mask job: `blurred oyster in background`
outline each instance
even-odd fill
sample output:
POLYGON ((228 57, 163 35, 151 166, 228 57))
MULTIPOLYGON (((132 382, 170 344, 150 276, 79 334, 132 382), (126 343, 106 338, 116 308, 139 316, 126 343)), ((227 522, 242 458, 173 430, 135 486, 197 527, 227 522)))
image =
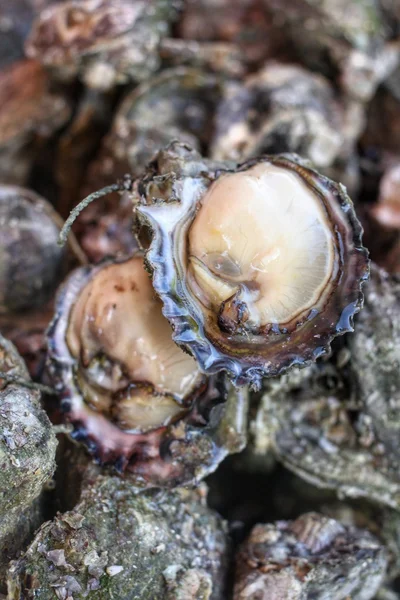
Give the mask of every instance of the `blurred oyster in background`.
POLYGON ((244 160, 263 153, 282 152, 296 152, 309 159, 318 167, 324 167, 330 165, 338 155, 343 144, 343 134, 344 122, 341 108, 328 81, 321 76, 313 74, 298 66, 272 62, 266 64, 260 72, 251 75, 241 83, 227 89, 226 97, 218 107, 216 115, 216 134, 211 148, 214 158, 244 160))
POLYGON ((384 3, 377 0, 363 0, 350 3, 346 0, 291 0, 283 2, 279 0, 264 0, 265 6, 284 23, 286 33, 294 47, 297 59, 314 71, 318 71, 336 79, 347 96, 361 102, 368 102, 374 94, 378 86, 399 64, 400 56, 400 46, 398 40, 392 40, 398 33, 391 9, 386 2, 387 11, 383 10, 384 3))
POLYGON ((70 107, 66 97, 57 92, 51 90, 49 77, 41 65, 35 61, 27 60, 21 60, 9 66, 0 72, 0 179, 2 183, 13 183, 21 185, 25 184, 29 175, 32 164, 46 141, 66 123, 70 116, 70 107))
POLYGON ((45 199, 30 190, 14 186, 0 185, 0 303, 0 314, 17 312, 45 305, 54 293, 66 270, 66 249, 60 248, 57 243, 62 224, 62 219, 45 199))
POLYGON ((81 1, 71 0, 45 9, 35 21, 26 44, 26 52, 29 57, 36 58, 61 80, 68 81, 78 75, 89 88, 107 90, 118 84, 124 84, 131 81, 142 81, 158 69, 159 63, 158 46, 161 38, 169 33, 169 25, 176 17, 176 9, 180 4, 179 0, 171 2, 167 0, 139 0, 133 3, 129 0, 85 0, 81 1))

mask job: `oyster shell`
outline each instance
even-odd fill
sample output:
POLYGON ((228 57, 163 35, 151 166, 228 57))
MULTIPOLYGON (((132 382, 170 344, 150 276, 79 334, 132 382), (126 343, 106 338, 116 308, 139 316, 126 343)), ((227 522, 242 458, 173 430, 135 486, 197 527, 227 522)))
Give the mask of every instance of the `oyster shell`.
POLYGON ((362 228, 355 215, 352 203, 344 188, 305 166, 294 156, 266 156, 249 161, 234 169, 208 162, 182 144, 175 143, 160 153, 138 186, 137 220, 152 238, 144 260, 152 274, 154 289, 164 302, 164 314, 172 323, 174 340, 194 355, 203 371, 210 374, 225 369, 236 384, 250 383, 257 388, 262 377, 280 374, 293 365, 304 365, 327 352, 331 339, 352 329, 352 318, 362 305, 360 285, 368 276, 367 252, 361 245, 362 228))
POLYGON ((57 245, 58 237, 62 222, 61 218, 47 201, 31 190, 14 186, 0 185, 0 315, 12 313, 44 305, 55 291, 66 267, 66 251, 57 245))
MULTIPOLYGON (((343 108, 335 99, 333 89, 324 77, 311 73, 296 65, 281 64, 270 60, 257 74, 252 74, 234 88, 228 90, 217 111, 216 118, 216 131, 212 147, 213 158, 222 159, 230 158, 245 160, 263 153, 286 152, 297 152, 310 159, 317 168, 326 167, 332 164, 349 136, 345 133, 343 108)), ((350 136, 354 139, 358 132, 352 131, 350 136)))
POLYGON ((161 38, 167 34, 170 22, 174 20, 179 2, 170 3, 164 0, 138 1, 133 3, 129 0, 115 0, 111 3, 107 0, 72 0, 49 7, 43 11, 35 21, 26 44, 27 55, 38 59, 61 79, 67 81, 78 75, 89 88, 107 90, 118 84, 144 80, 159 67, 158 46, 161 38))
MULTIPOLYGON (((221 378, 209 380, 201 373, 194 359, 173 343, 169 323, 162 315, 160 302, 154 295, 150 280, 143 267, 143 257, 137 255, 105 263, 91 269, 79 269, 71 275, 59 294, 56 316, 48 331, 49 355, 49 372, 62 397, 62 409, 74 426, 74 438, 85 442, 92 454, 102 463, 113 464, 120 470, 130 471, 150 481, 172 486, 178 480, 187 480, 213 469, 229 450, 224 445, 222 432, 224 409, 220 404, 228 398, 228 390, 221 378)), ((244 396, 240 395, 239 409, 244 411, 244 396)), ((237 449, 242 449, 243 442, 240 438, 237 449)), ((230 405, 239 401, 237 394, 230 405)))
POLYGON ((399 445, 399 421, 397 407, 400 401, 399 382, 400 342, 400 283, 372 264, 371 279, 365 288, 365 306, 358 318, 355 332, 336 356, 335 365, 332 360, 313 365, 301 371, 294 370, 286 376, 265 382, 265 391, 251 426, 254 452, 269 465, 269 450, 288 468, 307 481, 321 488, 333 489, 342 497, 361 497, 400 510, 399 445))
MULTIPOLYGON (((213 74, 198 69, 181 67, 166 70, 138 86, 125 97, 118 109, 110 132, 105 137, 97 155, 89 167, 81 193, 85 197, 95 189, 113 183, 115 179, 129 173, 134 177, 141 177, 145 167, 160 148, 177 139, 189 143, 197 149, 208 145, 212 132, 213 112, 222 95, 223 79, 213 74)), ((129 254, 134 250, 134 238, 132 234, 132 209, 130 198, 115 194, 101 200, 101 204, 92 205, 82 212, 77 222, 77 234, 83 249, 91 261, 97 262, 104 257, 118 253, 129 254)))
POLYGON ((366 531, 343 525, 339 522, 317 513, 305 513, 293 521, 281 521, 271 524, 259 524, 254 527, 248 538, 241 547, 236 557, 237 566, 233 599, 238 600, 267 600, 272 597, 276 600, 298 600, 305 598, 340 600, 351 597, 355 600, 369 600, 373 598, 384 578, 387 565, 387 557, 385 549, 378 540, 366 531))
POLYGON ((226 588, 230 555, 230 546, 226 525, 219 515, 207 507, 205 500, 206 492, 203 485, 196 490, 156 490, 140 491, 124 478, 114 477, 99 477, 89 482, 76 507, 43 524, 32 543, 20 558, 12 563, 9 571, 8 582, 10 597, 34 600, 40 594, 40 600, 67 599, 79 600, 88 597, 94 600, 109 598, 151 600, 221 600, 228 597, 226 588))
POLYGON ((6 592, 4 578, 10 559, 16 557, 30 539, 34 531, 40 524, 42 517, 40 497, 43 487, 52 476, 55 469, 55 457, 57 441, 49 420, 40 403, 40 392, 21 385, 18 380, 29 381, 29 375, 26 366, 12 343, 0 335, 0 371, 16 381, 10 383, 0 377, 0 491, 0 594, 6 592))

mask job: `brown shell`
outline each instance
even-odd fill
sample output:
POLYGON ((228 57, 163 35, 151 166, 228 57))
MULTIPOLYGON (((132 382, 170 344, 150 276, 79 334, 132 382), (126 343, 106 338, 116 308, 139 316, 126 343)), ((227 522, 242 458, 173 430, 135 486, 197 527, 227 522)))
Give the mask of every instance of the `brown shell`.
POLYGON ((257 388, 262 377, 279 375, 294 365, 303 366, 329 351, 331 339, 353 329, 353 316, 361 309, 363 298, 360 284, 369 277, 367 251, 362 245, 362 228, 355 214, 352 202, 343 186, 334 182, 301 163, 299 158, 292 155, 265 156, 251 160, 234 169, 207 169, 206 161, 182 145, 175 144, 160 153, 139 186, 139 204, 136 209, 139 224, 146 226, 151 233, 151 243, 146 254, 146 263, 152 275, 154 288, 164 303, 163 312, 173 326, 173 340, 194 355, 203 371, 209 374, 225 369, 235 384, 251 384, 257 388), (205 314, 199 303, 192 295, 185 276, 186 262, 184 241, 195 217, 201 199, 208 188, 221 174, 246 170, 262 160, 296 173, 321 201, 331 222, 336 249, 337 275, 330 283, 331 289, 321 310, 312 309, 294 328, 271 329, 266 335, 257 337, 234 336, 220 330, 216 315, 205 314))

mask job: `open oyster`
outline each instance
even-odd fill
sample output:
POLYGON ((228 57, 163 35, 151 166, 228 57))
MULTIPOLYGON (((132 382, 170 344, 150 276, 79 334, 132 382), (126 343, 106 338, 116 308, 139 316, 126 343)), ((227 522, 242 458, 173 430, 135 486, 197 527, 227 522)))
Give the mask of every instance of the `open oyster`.
POLYGON ((223 417, 220 406, 216 413, 211 410, 227 398, 227 389, 221 380, 208 380, 200 371, 194 359, 172 342, 170 325, 161 313, 161 303, 155 296, 141 256, 136 255, 89 269, 79 269, 72 274, 59 295, 56 316, 49 330, 49 372, 61 392, 62 408, 75 428, 74 437, 85 442, 91 453, 103 463, 113 464, 120 470, 128 470, 154 482, 165 481, 172 485, 176 479, 187 480, 199 474, 201 469, 212 469, 227 452, 219 452, 217 446, 221 441, 221 433, 216 426, 223 417), (211 430, 206 430, 209 419, 212 423, 211 430), (201 429, 204 433, 196 440, 201 429))
POLYGON ((332 337, 352 330, 352 318, 363 302, 359 284, 367 278, 368 266, 367 253, 361 244, 362 229, 354 213, 353 205, 344 188, 302 164, 293 156, 266 156, 248 161, 235 169, 216 167, 182 144, 173 144, 159 154, 138 187, 139 198, 136 210, 139 224, 147 226, 152 240, 146 255, 146 263, 153 276, 153 286, 163 301, 165 314, 174 328, 174 340, 195 356, 203 371, 210 373, 226 369, 236 384, 252 383, 256 388, 262 376, 278 375, 293 365, 303 365, 327 352, 332 337))

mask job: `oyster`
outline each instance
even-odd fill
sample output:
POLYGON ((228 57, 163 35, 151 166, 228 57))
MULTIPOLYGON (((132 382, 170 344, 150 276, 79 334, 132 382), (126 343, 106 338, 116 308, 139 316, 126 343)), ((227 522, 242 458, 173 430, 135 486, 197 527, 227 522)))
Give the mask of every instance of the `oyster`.
POLYGON ((144 259, 153 277, 153 287, 164 303, 164 314, 172 323, 174 340, 194 355, 203 371, 210 373, 225 369, 236 384, 250 383, 257 388, 262 377, 280 374, 293 365, 304 365, 327 352, 331 339, 352 329, 352 318, 362 304, 360 285, 367 277, 368 269, 367 251, 361 245, 362 230, 345 189, 302 164, 293 156, 266 156, 246 162, 235 169, 209 162, 183 144, 175 143, 159 154, 138 186, 136 213, 139 225, 144 225, 143 241, 150 234, 151 242, 144 259))
MULTIPOLYGON (((345 142, 344 121, 342 107, 335 99, 333 90, 326 79, 320 75, 313 74, 298 66, 277 63, 271 60, 258 73, 250 75, 242 84, 237 84, 234 89, 228 89, 216 115, 216 132, 213 142, 212 153, 215 158, 222 159, 229 158, 245 160, 264 152, 297 152, 313 161, 316 167, 328 167, 339 154, 345 142)), ((353 139, 358 132, 351 132, 353 139)))
MULTIPOLYGON (((103 463, 116 465, 117 469, 130 471, 150 481, 173 486, 176 481, 186 481, 215 467, 228 451, 224 446, 222 426, 230 409, 219 406, 229 394, 221 378, 209 380, 201 373, 194 359, 173 343, 169 323, 162 315, 160 302, 155 296, 141 255, 106 263, 91 269, 79 269, 71 275, 59 294, 56 316, 49 329, 49 371, 62 397, 62 409, 75 428, 73 437, 86 443, 91 453, 103 463)), ((244 410, 244 396, 232 393, 230 407, 239 402, 238 410, 244 410)), ((238 450, 244 443, 239 434, 238 450)))
POLYGON ((251 426, 254 452, 265 459, 268 468, 270 450, 288 468, 307 481, 321 488, 333 489, 342 497, 361 497, 400 510, 399 446, 399 420, 397 408, 400 400, 399 385, 400 342, 400 284, 372 264, 371 279, 365 289, 365 306, 358 318, 355 332, 339 352, 330 360, 264 383, 265 390, 251 426))
POLYGON ((151 600, 221 600, 228 597, 226 587, 230 554, 230 547, 226 525, 217 513, 208 508, 205 501, 206 491, 203 486, 195 490, 150 490, 141 492, 125 479, 117 477, 98 477, 87 484, 77 507, 43 524, 32 543, 20 558, 11 564, 8 579, 10 598, 51 600, 55 598, 79 600, 86 598, 101 600, 107 598, 151 600))
MULTIPOLYGON (((115 179, 129 173, 134 177, 142 176, 145 167, 160 148, 177 139, 189 143, 197 149, 208 145, 212 132, 213 112, 222 95, 223 78, 198 69, 181 67, 166 70, 143 83, 127 95, 117 110, 111 130, 104 139, 97 155, 89 167, 82 190, 82 196, 86 196, 95 189, 113 183, 115 179)), ((81 244, 89 259, 96 262, 108 255, 130 254, 134 248, 134 238, 132 234, 132 209, 130 198, 114 194, 102 200, 100 204, 91 205, 79 217, 76 230, 81 244)))
POLYGON ((350 597, 356 600, 371 600, 383 581, 387 565, 387 556, 384 547, 370 534, 366 531, 344 526, 339 522, 317 513, 307 513, 300 516, 294 521, 280 521, 272 524, 256 525, 239 551, 236 560, 237 566, 233 600, 267 600, 271 598, 275 600, 299 600, 303 598, 342 600, 350 597))
POLYGON ((296 58, 312 70, 324 73, 336 79, 344 94, 357 101, 368 102, 373 96, 378 86, 397 66, 400 56, 396 42, 390 39, 396 35, 395 10, 393 1, 393 8, 386 7, 387 13, 383 8, 384 3, 377 0, 362 0, 350 4, 345 0, 288 0, 284 3, 279 0, 264 0, 264 4, 281 24, 289 41, 293 45, 296 58))
POLYGON ((44 305, 55 291, 66 267, 66 251, 57 245, 58 237, 62 222, 61 218, 48 202, 31 190, 14 186, 0 185, 0 314, 20 311, 44 305))
POLYGON ((111 3, 107 0, 71 0, 46 8, 36 20, 26 43, 26 55, 38 59, 62 80, 69 80, 79 75, 87 86, 94 89, 107 90, 118 84, 144 80, 159 67, 158 46, 161 38, 167 34, 170 22, 174 20, 179 2, 169 2, 165 0, 138 1, 133 3, 129 0, 115 0, 111 3))
POLYGON ((12 343, 0 335, 0 370, 3 376, 15 381, 10 382, 0 377, 0 519, 0 594, 5 592, 4 576, 10 559, 16 557, 23 547, 28 542, 41 521, 42 517, 39 497, 45 484, 52 476, 55 469, 55 455, 57 443, 50 421, 40 405, 40 392, 20 385, 19 380, 29 381, 29 375, 25 365, 12 343))

